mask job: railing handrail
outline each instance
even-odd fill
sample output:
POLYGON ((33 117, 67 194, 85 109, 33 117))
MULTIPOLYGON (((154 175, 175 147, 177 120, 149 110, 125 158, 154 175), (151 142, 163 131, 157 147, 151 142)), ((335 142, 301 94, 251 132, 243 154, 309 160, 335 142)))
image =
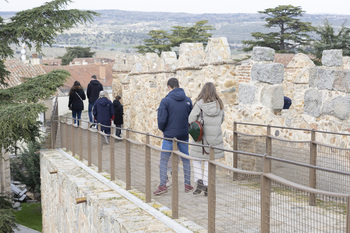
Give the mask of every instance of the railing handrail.
MULTIPOLYGON (((239 154, 252 156, 260 158, 266 157, 268 159, 295 165, 308 168, 312 168, 317 170, 324 171, 346 175, 350 175, 350 172, 346 172, 334 169, 326 168, 322 167, 294 161, 275 157, 271 156, 243 151, 233 150, 214 146, 198 144, 188 142, 176 139, 176 138, 172 139, 164 137, 153 135, 149 133, 141 132, 132 129, 124 128, 123 130, 144 135, 147 135, 151 137, 155 137, 163 140, 167 140, 171 141, 174 140, 178 142, 183 143, 194 146, 209 148, 210 147, 230 153, 235 153, 239 154)), ((158 151, 168 152, 172 152, 182 157, 193 160, 194 158, 190 156, 184 154, 178 150, 177 151, 169 150, 164 150, 158 147, 158 151)), ((146 143, 138 142, 129 138, 124 140, 126 140, 135 144, 140 145, 147 145, 146 143)), ((299 141, 301 142, 308 143, 312 142, 317 144, 319 142, 311 141, 299 141)), ((114 126, 109 126, 100 124, 101 126, 113 128, 117 128, 114 126)), ((107 135, 104 132, 99 131, 97 132, 103 135, 107 135)), ((325 144, 321 144, 328 147, 333 148, 335 147, 325 144)), ((269 135, 265 137, 272 138, 276 138, 269 135)), ((293 142, 295 141, 284 140, 283 141, 293 142)), ((152 147, 156 150, 156 145, 152 147)), ((70 117, 66 116, 66 118, 73 119, 70 117)), ((250 122, 246 124, 252 125, 250 122)), ((252 124, 257 126, 258 124, 252 124)))

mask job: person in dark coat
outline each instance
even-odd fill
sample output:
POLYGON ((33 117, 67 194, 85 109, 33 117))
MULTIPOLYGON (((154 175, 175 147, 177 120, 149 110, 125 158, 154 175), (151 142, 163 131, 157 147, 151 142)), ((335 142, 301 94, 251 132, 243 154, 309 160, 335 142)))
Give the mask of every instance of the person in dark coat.
MULTIPOLYGON (((158 110, 158 128, 162 131, 165 138, 176 138, 182 141, 188 141, 189 137, 188 130, 189 125, 188 122, 188 117, 192 109, 192 103, 191 98, 187 97, 183 89, 179 87, 179 81, 175 78, 170 78, 167 83, 167 85, 169 92, 167 96, 161 100, 158 110)), ((160 195, 167 192, 167 188, 166 184, 167 180, 167 166, 171 153, 169 152, 161 152, 160 157, 160 183, 157 190, 154 193, 154 195, 160 195)), ((190 160, 181 157, 183 164, 184 176, 185 192, 189 192, 193 189, 190 178, 191 174, 190 160)), ((173 141, 164 139, 162 143, 162 150, 173 150, 173 141)), ((188 144, 178 142, 177 145, 180 151, 188 156, 188 144)))
MULTIPOLYGON (((99 97, 99 93, 103 90, 103 86, 97 79, 96 75, 92 75, 91 80, 87 87, 87 97, 89 101, 88 110, 89 120, 91 123, 95 123, 93 119, 92 110, 94 105, 96 101, 99 97)), ((92 124, 91 127, 92 127, 96 124, 92 124)))
POLYGON ((99 98, 95 103, 93 110, 93 114, 96 121, 96 122, 101 124, 101 129, 104 133, 109 134, 110 134, 110 130, 111 122, 113 119, 115 113, 114 110, 112 102, 106 97, 107 93, 104 91, 100 91, 99 96, 99 98))
POLYGON ((121 133, 121 126, 123 123, 123 106, 120 102, 121 97, 118 94, 115 98, 115 100, 113 102, 114 111, 115 111, 114 123, 117 128, 116 131, 116 136, 120 137, 121 133))
POLYGON ((83 109, 84 111, 84 105, 83 100, 87 99, 86 98, 83 87, 81 86, 79 81, 75 81, 69 92, 69 101, 68 106, 69 108, 72 112, 72 118, 74 118, 74 124, 76 124, 79 126, 79 121, 81 118, 81 114, 83 109), (77 119, 78 119, 78 123, 77 124, 77 119))

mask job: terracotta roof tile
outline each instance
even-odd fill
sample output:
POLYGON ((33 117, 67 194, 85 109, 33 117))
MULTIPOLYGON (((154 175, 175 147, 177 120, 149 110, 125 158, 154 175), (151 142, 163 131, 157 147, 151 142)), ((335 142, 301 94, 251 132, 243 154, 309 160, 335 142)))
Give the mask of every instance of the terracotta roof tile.
POLYGON ((75 81, 79 81, 83 87, 83 88, 87 88, 88 83, 91 81, 91 77, 92 75, 96 75, 97 76, 99 81, 103 84, 104 87, 111 87, 113 78, 112 73, 112 68, 114 64, 113 63, 109 63, 109 64, 102 65, 96 64, 80 65, 66 66, 43 66, 44 70, 48 73, 53 70, 62 69, 67 70, 71 75, 64 85, 61 89, 64 90, 69 90, 75 81), (100 75, 102 74, 105 67, 105 79, 100 75))
POLYGON ((1 85, 0 86, 1 89, 6 88, 13 87, 19 85, 24 79, 36 77, 36 76, 45 74, 46 73, 42 66, 43 65, 36 65, 26 64, 21 61, 5 61, 5 66, 7 70, 11 73, 7 79, 5 79, 8 85, 9 86, 5 87, 1 85))

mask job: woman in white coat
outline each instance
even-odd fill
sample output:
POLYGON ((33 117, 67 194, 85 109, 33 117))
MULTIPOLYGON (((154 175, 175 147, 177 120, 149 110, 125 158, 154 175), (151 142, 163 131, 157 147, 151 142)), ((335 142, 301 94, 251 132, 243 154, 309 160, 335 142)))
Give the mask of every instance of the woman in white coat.
MULTIPOLYGON (((211 82, 206 82, 201 91, 196 99, 194 106, 190 114, 188 119, 189 123, 197 120, 200 121, 201 119, 201 110, 203 117, 204 125, 203 123, 204 133, 203 140, 196 142, 192 142, 200 145, 202 144, 209 145, 217 147, 223 147, 223 137, 222 132, 221 125, 224 120, 224 108, 223 103, 216 91, 215 85, 211 82)), ((195 182, 197 182, 197 187, 193 194, 195 195, 199 194, 203 191, 205 196, 207 195, 208 177, 208 161, 193 161, 193 169, 195 182), (202 167, 202 163, 204 163, 204 173, 202 167)), ((190 146, 190 156, 209 160, 209 151, 207 147, 205 151, 201 146, 190 146)), ((224 157, 224 151, 215 149, 215 159, 222 158, 224 157)))

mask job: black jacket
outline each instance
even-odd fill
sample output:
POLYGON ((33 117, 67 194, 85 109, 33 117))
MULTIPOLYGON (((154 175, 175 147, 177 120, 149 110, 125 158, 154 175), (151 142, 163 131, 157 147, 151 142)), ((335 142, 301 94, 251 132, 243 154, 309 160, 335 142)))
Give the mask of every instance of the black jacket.
POLYGON ((115 113, 114 124, 117 125, 122 125, 123 123, 123 106, 118 100, 114 100, 113 103, 113 105, 115 113))
POLYGON ((84 110, 84 105, 83 100, 87 99, 86 98, 84 91, 81 86, 74 86, 71 90, 70 92, 69 99, 68 107, 71 107, 71 110, 77 111, 81 111, 84 110), (80 99, 79 97, 80 95, 80 99))
POLYGON ((98 98, 99 96, 99 92, 103 90, 103 85, 97 80, 91 80, 89 84, 88 83, 87 92, 87 96, 89 100, 90 103, 94 103, 98 98))

